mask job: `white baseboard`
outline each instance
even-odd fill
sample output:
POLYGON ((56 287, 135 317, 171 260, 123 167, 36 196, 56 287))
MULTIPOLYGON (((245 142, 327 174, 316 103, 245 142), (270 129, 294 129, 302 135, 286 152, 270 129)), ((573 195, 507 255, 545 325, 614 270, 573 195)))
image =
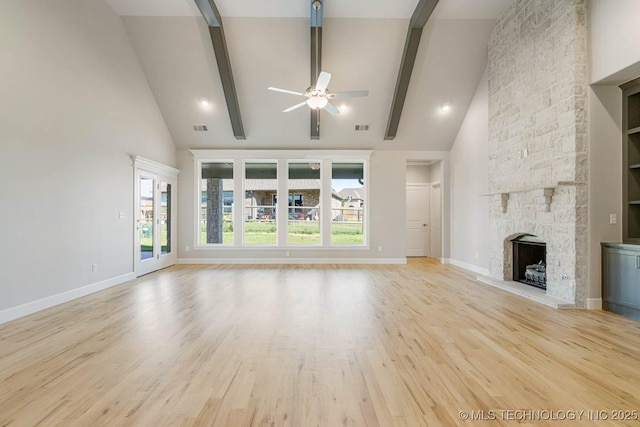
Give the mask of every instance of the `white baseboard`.
POLYGON ((271 265, 304 264, 370 264, 407 264, 406 258, 181 258, 177 260, 177 264, 184 264, 221 265, 225 264, 232 265, 267 264, 271 265))
POLYGON ((446 264, 450 264, 450 259, 448 258, 440 258, 440 260, 441 264, 445 265, 446 264))
POLYGON ((602 310, 602 298, 587 298, 587 306, 586 308, 590 310, 602 310))
POLYGON ((470 271, 484 276, 489 276, 490 274, 488 269, 480 267, 460 261, 453 259, 449 259, 449 263, 453 265, 470 271))
POLYGON ((0 311, 0 324, 8 322, 66 302, 106 289, 118 285, 136 278, 134 273, 132 272, 88 285, 27 303, 0 311))

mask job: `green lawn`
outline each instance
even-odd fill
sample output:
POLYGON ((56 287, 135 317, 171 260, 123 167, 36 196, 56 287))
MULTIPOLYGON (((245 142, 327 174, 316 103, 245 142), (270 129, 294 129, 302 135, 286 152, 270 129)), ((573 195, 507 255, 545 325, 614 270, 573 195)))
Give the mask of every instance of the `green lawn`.
MULTIPOLYGON (((288 240, 290 244, 311 245, 316 244, 320 244, 319 223, 306 221, 289 221, 289 230, 288 240)), ((244 238, 245 244, 251 245, 270 244, 276 244, 276 226, 274 221, 268 222, 245 222, 245 233, 244 238)), ((332 236, 331 243, 339 245, 354 245, 363 244, 362 223, 331 223, 332 236)), ((224 244, 233 244, 233 230, 230 222, 225 222, 224 226, 223 241, 224 244)), ((202 230, 201 241, 206 243, 206 229, 203 225, 202 230)))
MULTIPOLYGON (((152 246, 153 242, 151 233, 142 233, 140 240, 141 250, 143 252, 149 252, 152 250, 152 246)), ((162 226, 161 233, 161 243, 167 243, 167 228, 162 226)), ((166 252, 166 244, 161 246, 161 250, 163 253, 166 252)))

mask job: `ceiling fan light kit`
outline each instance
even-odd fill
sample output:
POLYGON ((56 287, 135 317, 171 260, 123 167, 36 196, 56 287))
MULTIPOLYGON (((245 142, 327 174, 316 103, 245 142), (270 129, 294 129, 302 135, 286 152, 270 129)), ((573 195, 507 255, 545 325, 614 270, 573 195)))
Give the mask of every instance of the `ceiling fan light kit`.
POLYGON ((282 111, 289 112, 306 105, 313 109, 319 110, 323 109, 333 115, 338 115, 341 111, 328 101, 331 99, 338 98, 345 98, 364 97, 369 95, 367 90, 330 93, 326 90, 331 79, 331 74, 323 71, 319 75, 315 87, 308 88, 304 93, 272 87, 268 87, 269 90, 307 97, 306 101, 295 105, 282 111))
POLYGON ((309 107, 318 110, 323 108, 327 105, 328 101, 329 100, 325 97, 321 95, 310 96, 309 98, 306 102, 309 107))

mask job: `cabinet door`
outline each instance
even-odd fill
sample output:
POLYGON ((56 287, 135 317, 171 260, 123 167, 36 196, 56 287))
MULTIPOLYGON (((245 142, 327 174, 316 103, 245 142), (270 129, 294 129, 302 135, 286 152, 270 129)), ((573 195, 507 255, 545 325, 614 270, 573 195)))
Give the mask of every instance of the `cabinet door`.
POLYGON ((630 307, 636 308, 640 308, 640 295, 638 289, 640 285, 640 258, 640 254, 630 251, 619 250, 613 249, 606 249, 606 270, 605 283, 603 297, 605 301, 630 307))

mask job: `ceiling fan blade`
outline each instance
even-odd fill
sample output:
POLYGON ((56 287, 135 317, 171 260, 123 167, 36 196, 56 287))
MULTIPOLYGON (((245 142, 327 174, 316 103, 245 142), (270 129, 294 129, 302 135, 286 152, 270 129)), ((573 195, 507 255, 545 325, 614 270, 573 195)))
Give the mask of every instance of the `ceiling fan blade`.
POLYGON ((322 71, 318 77, 316 84, 315 89, 322 92, 326 90, 328 86, 331 79, 331 74, 327 72, 322 71))
POLYGON ((304 101, 300 103, 288 108, 284 110, 282 111, 284 112, 289 112, 299 108, 307 104, 306 101, 304 101))
POLYGON ((324 109, 332 115, 334 115, 334 116, 340 113, 340 111, 334 106, 330 103, 327 103, 324 108, 324 109))
POLYGON ((304 94, 300 92, 292 91, 289 90, 272 87, 269 87, 266 89, 278 92, 286 93, 296 95, 304 96, 304 94))
POLYGON ((369 95, 369 91, 367 90, 360 90, 356 91, 339 92, 328 94, 327 97, 331 99, 336 98, 348 98, 361 97, 365 97, 369 95))

